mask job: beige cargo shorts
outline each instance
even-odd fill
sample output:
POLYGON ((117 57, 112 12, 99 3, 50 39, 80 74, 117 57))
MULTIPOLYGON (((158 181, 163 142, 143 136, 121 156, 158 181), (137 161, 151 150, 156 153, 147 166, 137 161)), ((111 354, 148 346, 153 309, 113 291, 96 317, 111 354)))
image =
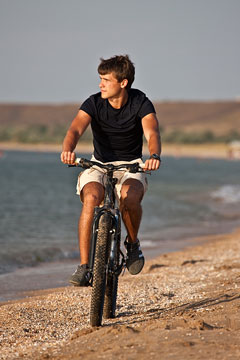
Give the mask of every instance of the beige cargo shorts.
MULTIPOLYGON (((95 166, 85 170, 79 174, 77 182, 76 191, 77 195, 81 195, 81 191, 86 184, 90 182, 97 182, 105 186, 106 179, 105 170, 95 166)), ((114 172, 114 177, 117 178, 117 182, 115 186, 115 194, 118 201, 120 200, 121 194, 121 188, 124 182, 128 179, 134 179, 139 180, 142 184, 144 189, 144 193, 146 192, 148 187, 146 175, 145 173, 131 173, 124 169, 122 170, 118 170, 114 172)), ((129 164, 138 162, 138 163, 142 164, 143 162, 141 158, 130 161, 115 161, 110 163, 114 165, 119 165, 129 163, 129 164)), ((100 162, 92 156, 91 160, 94 161, 100 162)))

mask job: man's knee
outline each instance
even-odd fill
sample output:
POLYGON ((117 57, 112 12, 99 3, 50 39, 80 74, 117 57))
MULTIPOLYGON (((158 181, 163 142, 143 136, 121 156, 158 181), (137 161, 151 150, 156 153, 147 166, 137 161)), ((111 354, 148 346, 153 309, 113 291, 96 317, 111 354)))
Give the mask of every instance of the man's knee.
POLYGON ((132 208, 141 203, 144 193, 144 188, 141 182, 137 180, 133 179, 127 179, 122 186, 121 192, 121 196, 120 200, 121 206, 125 206, 129 208, 132 208))
POLYGON ((81 193, 82 200, 84 205, 97 206, 102 202, 104 195, 104 189, 102 185, 98 183, 92 182, 87 184, 86 184, 82 190, 82 195, 81 193))

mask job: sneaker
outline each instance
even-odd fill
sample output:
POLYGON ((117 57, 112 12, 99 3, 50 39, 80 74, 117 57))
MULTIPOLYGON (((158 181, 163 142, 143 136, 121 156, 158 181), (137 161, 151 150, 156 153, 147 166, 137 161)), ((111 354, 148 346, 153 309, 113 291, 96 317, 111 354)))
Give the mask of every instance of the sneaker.
POLYGON ((90 285, 89 281, 90 281, 91 276, 88 265, 86 264, 82 264, 84 265, 79 265, 76 270, 71 276, 69 280, 69 282, 75 286, 88 286, 90 285))
POLYGON ((139 273, 142 269, 144 265, 145 260, 140 247, 140 243, 138 239, 137 240, 135 243, 129 243, 126 238, 125 242, 124 243, 125 246, 127 251, 126 266, 131 275, 135 275, 139 273))

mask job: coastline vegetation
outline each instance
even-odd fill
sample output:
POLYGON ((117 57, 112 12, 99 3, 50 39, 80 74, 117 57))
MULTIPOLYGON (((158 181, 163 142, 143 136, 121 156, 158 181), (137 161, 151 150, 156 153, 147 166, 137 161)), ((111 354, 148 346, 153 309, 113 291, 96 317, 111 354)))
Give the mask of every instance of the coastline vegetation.
MULTIPOLYGON (((68 128, 69 127, 61 124, 55 124, 51 126, 44 124, 27 124, 29 125, 13 126, 0 126, 0 142, 13 142, 27 144, 45 144, 43 143, 52 144, 61 144, 68 128)), ((86 131, 82 138, 85 142, 90 142, 92 137, 90 131, 86 131)))
MULTIPOLYGON (((51 144, 61 144, 67 131, 68 126, 60 124, 54 124, 50 125, 42 124, 24 124, 17 126, 0 126, 0 142, 13 142, 27 144, 42 144, 46 143, 51 144)), ((176 144, 194 144, 217 143, 228 143, 234 140, 240 140, 240 132, 237 130, 231 130, 224 134, 214 134, 211 130, 197 131, 185 131, 180 129, 176 129, 166 132, 161 128, 162 141, 165 143, 176 144)), ((89 128, 84 134, 82 138, 83 142, 91 142, 92 138, 91 130, 89 128)))
POLYGON ((173 131, 166 133, 162 130, 162 138, 163 142, 173 144, 195 144, 218 143, 228 143, 235 140, 240 140, 240 133, 236 130, 231 130, 226 133, 227 134, 215 134, 210 130, 205 130, 201 132, 196 131, 188 132, 178 129, 174 130, 171 130, 173 131))
MULTIPOLYGON (((195 102, 191 101, 185 102, 170 102, 166 101, 154 103, 158 118, 160 122, 162 139, 164 143, 189 145, 228 143, 235 140, 240 140, 240 102, 236 101, 195 102)), ((62 143, 67 130, 78 110, 79 105, 74 104, 0 104, 0 142, 5 143, 36 144, 50 144, 57 145, 62 143)), ((91 129, 88 128, 81 139, 86 143, 90 143, 92 139, 91 129)))

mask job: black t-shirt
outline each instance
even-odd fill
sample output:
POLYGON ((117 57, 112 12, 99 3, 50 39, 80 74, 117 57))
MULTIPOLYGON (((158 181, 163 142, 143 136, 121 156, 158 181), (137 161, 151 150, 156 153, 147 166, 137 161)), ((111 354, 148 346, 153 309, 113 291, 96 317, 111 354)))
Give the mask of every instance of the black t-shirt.
POLYGON ((120 161, 130 161, 142 157, 143 133, 141 118, 151 113, 155 113, 154 106, 144 93, 136 89, 130 89, 128 93, 128 99, 126 104, 118 110, 112 107, 107 99, 102 99, 100 92, 91 96, 82 104, 80 108, 91 116, 91 126, 93 134, 94 151, 94 155, 96 159, 103 162, 120 161))

